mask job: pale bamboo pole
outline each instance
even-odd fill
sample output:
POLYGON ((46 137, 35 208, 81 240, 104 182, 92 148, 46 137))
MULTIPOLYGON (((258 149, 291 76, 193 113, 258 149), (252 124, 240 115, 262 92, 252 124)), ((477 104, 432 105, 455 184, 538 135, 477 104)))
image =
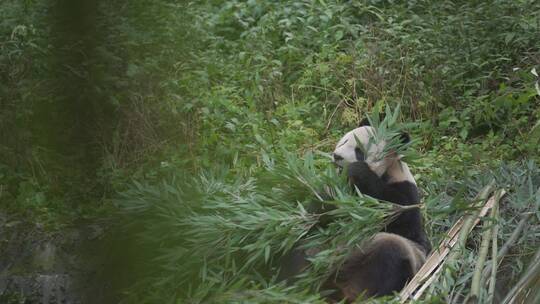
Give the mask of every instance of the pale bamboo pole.
MULTIPOLYGON (((521 234, 527 223, 529 219, 534 213, 530 212, 523 214, 523 216, 509 238, 505 242, 501 248, 498 252, 497 257, 497 262, 499 265, 506 255, 509 250, 514 244, 517 240, 521 234)), ((487 264, 483 272, 483 277, 487 279, 489 273, 491 272, 493 264, 487 264)), ((483 286, 486 283, 484 282, 483 286)))
POLYGON ((532 258, 527 269, 523 275, 517 283, 508 293, 505 298, 501 303, 504 304, 514 304, 519 296, 526 297, 526 292, 530 291, 532 287, 531 285, 540 277, 540 247, 532 258), (525 295, 522 294, 525 293, 525 295))
MULTIPOLYGON (((425 290, 435 279, 441 271, 442 263, 459 240, 460 243, 463 247, 465 245, 466 237, 472 229, 478 222, 480 218, 484 216, 494 203, 494 199, 492 196, 480 210, 471 214, 461 217, 452 227, 447 234, 447 236, 441 243, 437 249, 433 251, 424 264, 408 284, 402 290, 399 295, 400 303, 404 303, 408 300, 412 299, 414 300, 419 299, 422 294, 425 290)), ((484 202, 492 190, 496 182, 492 182, 482 189, 475 198, 475 202, 474 206, 478 206, 478 202, 484 202)))
MULTIPOLYGON (((491 229, 485 229, 482 235, 482 239, 480 247, 478 256, 478 260, 475 266, 471 283, 471 288, 467 303, 478 303, 480 297, 480 293, 482 273, 486 259, 488 254, 491 237, 493 233, 492 231, 494 226, 492 226, 491 229)), ((494 195, 495 198, 493 206, 491 210, 490 216, 492 219, 494 218, 498 203, 504 192, 504 190, 498 190, 494 195)), ((484 222, 484 226, 486 226, 486 222, 484 222)))

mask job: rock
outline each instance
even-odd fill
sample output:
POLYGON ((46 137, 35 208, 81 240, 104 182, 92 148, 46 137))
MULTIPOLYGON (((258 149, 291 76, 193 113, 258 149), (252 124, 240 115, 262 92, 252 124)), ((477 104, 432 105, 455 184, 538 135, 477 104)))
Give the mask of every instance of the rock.
POLYGON ((56 257, 57 248, 52 242, 47 241, 39 245, 33 257, 33 263, 36 268, 45 271, 49 271, 53 269, 56 257))
POLYGON ((26 303, 53 304, 77 304, 81 303, 71 292, 73 283, 71 276, 64 274, 40 274, 32 276, 27 276, 15 275, 7 277, 0 277, 0 303, 12 299, 22 299, 26 303))

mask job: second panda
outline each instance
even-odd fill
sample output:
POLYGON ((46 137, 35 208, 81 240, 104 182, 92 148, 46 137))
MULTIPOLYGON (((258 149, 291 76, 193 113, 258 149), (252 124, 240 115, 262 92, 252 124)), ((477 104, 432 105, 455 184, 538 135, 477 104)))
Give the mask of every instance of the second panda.
MULTIPOLYGON (((329 298, 338 301, 345 299, 348 303, 360 297, 368 297, 389 295, 395 292, 399 292, 404 286, 416 273, 423 264, 427 255, 431 250, 431 245, 424 230, 422 217, 419 209, 412 209, 402 213, 394 220, 386 226, 385 231, 377 234, 363 248, 355 250, 346 260, 342 266, 332 274, 323 286, 334 291, 329 298)), ((339 166, 346 169, 350 183, 362 193, 378 199, 402 205, 410 205, 420 203, 420 198, 415 180, 406 164, 397 153, 391 151, 381 160, 377 160, 377 155, 383 151, 386 142, 370 143, 370 139, 375 133, 374 127, 365 124, 347 133, 337 144, 333 154, 334 162, 339 166), (363 148, 358 147, 357 144, 362 144, 363 148)), ((410 139, 407 133, 403 133, 400 138, 401 142, 405 145, 410 139)))

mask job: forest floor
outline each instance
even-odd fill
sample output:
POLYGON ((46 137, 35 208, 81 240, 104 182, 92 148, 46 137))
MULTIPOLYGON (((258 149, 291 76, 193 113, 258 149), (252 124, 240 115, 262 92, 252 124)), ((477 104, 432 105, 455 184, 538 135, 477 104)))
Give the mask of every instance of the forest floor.
POLYGON ((2 303, 87 303, 82 300, 92 298, 95 303, 101 303, 107 282, 98 278, 103 266, 97 258, 100 254, 97 250, 96 242, 104 234, 104 228, 94 223, 82 223, 76 227, 64 229, 52 232, 26 219, 18 218, 11 218, 4 214, 0 213, 0 257, 0 299, 2 303))

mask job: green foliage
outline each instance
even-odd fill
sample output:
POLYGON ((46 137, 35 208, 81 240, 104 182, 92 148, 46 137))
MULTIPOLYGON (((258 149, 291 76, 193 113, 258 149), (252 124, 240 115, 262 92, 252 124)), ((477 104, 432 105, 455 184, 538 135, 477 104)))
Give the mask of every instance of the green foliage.
POLYGON ((243 174, 214 176, 209 172, 179 184, 163 184, 157 187, 135 183, 132 188, 125 192, 120 203, 128 212, 141 215, 152 214, 148 225, 143 233, 145 240, 162 248, 156 258, 160 265, 155 274, 159 279, 152 277, 143 283, 152 285, 156 282, 178 282, 175 288, 181 296, 192 297, 196 300, 218 297, 239 287, 272 286, 279 270, 279 259, 300 243, 303 248, 315 248, 319 251, 311 259, 312 265, 297 284, 297 292, 304 290, 315 290, 332 268, 337 266, 351 251, 376 232, 381 230, 385 223, 402 211, 402 207, 351 193, 347 183, 327 161, 317 164, 311 153, 300 159, 291 154, 285 154, 285 158, 272 159, 266 156, 266 166, 253 177, 243 174), (312 207, 314 202, 334 206, 321 213, 312 207), (325 226, 320 226, 321 217, 328 217, 333 220, 325 226), (165 227, 176 227, 174 233, 164 233, 165 227), (152 218, 159 219, 161 224, 155 226, 152 218))
MULTIPOLYGON (((484 224, 488 226, 498 223, 500 231, 498 235, 498 244, 503 244, 508 240, 508 236, 512 234, 518 223, 525 215, 532 212, 533 215, 527 228, 531 230, 519 236, 514 247, 517 251, 534 253, 537 247, 538 219, 538 210, 540 210, 540 169, 537 164, 531 161, 512 164, 502 164, 499 168, 482 172, 471 176, 467 179, 459 182, 464 190, 465 196, 470 198, 491 180, 496 181, 496 187, 505 189, 509 192, 502 201, 500 207, 502 216, 497 219, 493 218, 484 218, 484 224)), ((430 295, 443 295, 446 303, 460 303, 469 292, 472 273, 478 259, 478 247, 474 247, 465 249, 461 259, 446 266, 441 275, 430 288, 430 295)), ((509 286, 514 284, 527 261, 521 255, 504 255, 502 261, 498 260, 501 266, 496 280, 506 282, 509 286)), ((470 207, 466 205, 458 205, 455 201, 451 203, 454 210, 432 215, 430 222, 445 226, 441 231, 447 231, 456 220, 451 213, 470 207), (451 221, 443 222, 449 215, 453 217, 451 221)), ((479 244, 481 232, 471 235, 469 242, 479 244)), ((482 289, 481 298, 486 299, 487 289, 482 289)), ((506 287, 499 293, 504 295, 506 287)), ((453 187, 460 188, 457 184, 453 187)), ((430 296, 425 299, 429 300, 430 296)))
MULTIPOLYGON (((521 212, 538 212, 537 200, 531 199, 537 186, 538 136, 540 113, 536 67, 538 63, 539 1, 513 1, 320 1, 316 0, 276 1, 248 0, 189 2, 164 0, 98 1, 89 13, 66 21, 85 21, 88 27, 68 26, 57 12, 82 12, 76 6, 54 6, 55 1, 38 0, 26 1, 7 0, 3 2, 0 36, 0 207, 56 229, 90 216, 100 218, 109 212, 111 222, 117 222, 110 201, 117 201, 128 235, 141 249, 121 254, 135 257, 143 271, 127 278, 128 293, 118 292, 126 303, 200 301, 214 296, 215 302, 316 302, 314 281, 345 253, 335 248, 344 243, 357 244, 381 225, 369 225, 388 211, 368 198, 360 198, 365 209, 360 208, 325 158, 296 157, 314 151, 332 151, 335 141, 369 113, 392 109, 377 128, 390 143, 403 125, 416 140, 403 154, 425 195, 427 225, 432 240, 439 240, 464 209, 482 179, 475 181, 471 177, 488 175, 510 190, 513 198, 503 208, 505 236, 513 229, 521 212), (302 236, 313 246, 322 244, 330 249, 315 257, 304 282, 290 289, 273 282, 279 258, 302 236), (308 233, 318 218, 309 208, 311 203, 322 201, 339 207, 327 214, 337 219, 325 228, 308 233)), ((474 250, 470 250, 457 277, 452 277, 441 286, 437 301, 457 300, 468 288, 470 264, 474 261, 474 250)), ((514 281, 538 240, 530 232, 515 249, 517 255, 509 261, 508 282, 514 281)))
POLYGON ((419 156, 415 151, 409 148, 415 142, 413 141, 403 143, 402 137, 403 129, 407 127, 411 128, 411 124, 399 124, 398 120, 400 112, 400 106, 399 103, 395 110, 385 107, 384 119, 380 120, 381 113, 379 108, 383 105, 379 103, 373 109, 372 114, 367 116, 368 121, 373 128, 372 136, 369 139, 367 147, 364 147, 356 137, 357 146, 364 150, 364 155, 367 155, 371 145, 379 145, 384 142, 384 145, 381 151, 375 155, 374 161, 380 161, 388 157, 392 157, 391 154, 395 155, 405 162, 412 164, 419 156))

